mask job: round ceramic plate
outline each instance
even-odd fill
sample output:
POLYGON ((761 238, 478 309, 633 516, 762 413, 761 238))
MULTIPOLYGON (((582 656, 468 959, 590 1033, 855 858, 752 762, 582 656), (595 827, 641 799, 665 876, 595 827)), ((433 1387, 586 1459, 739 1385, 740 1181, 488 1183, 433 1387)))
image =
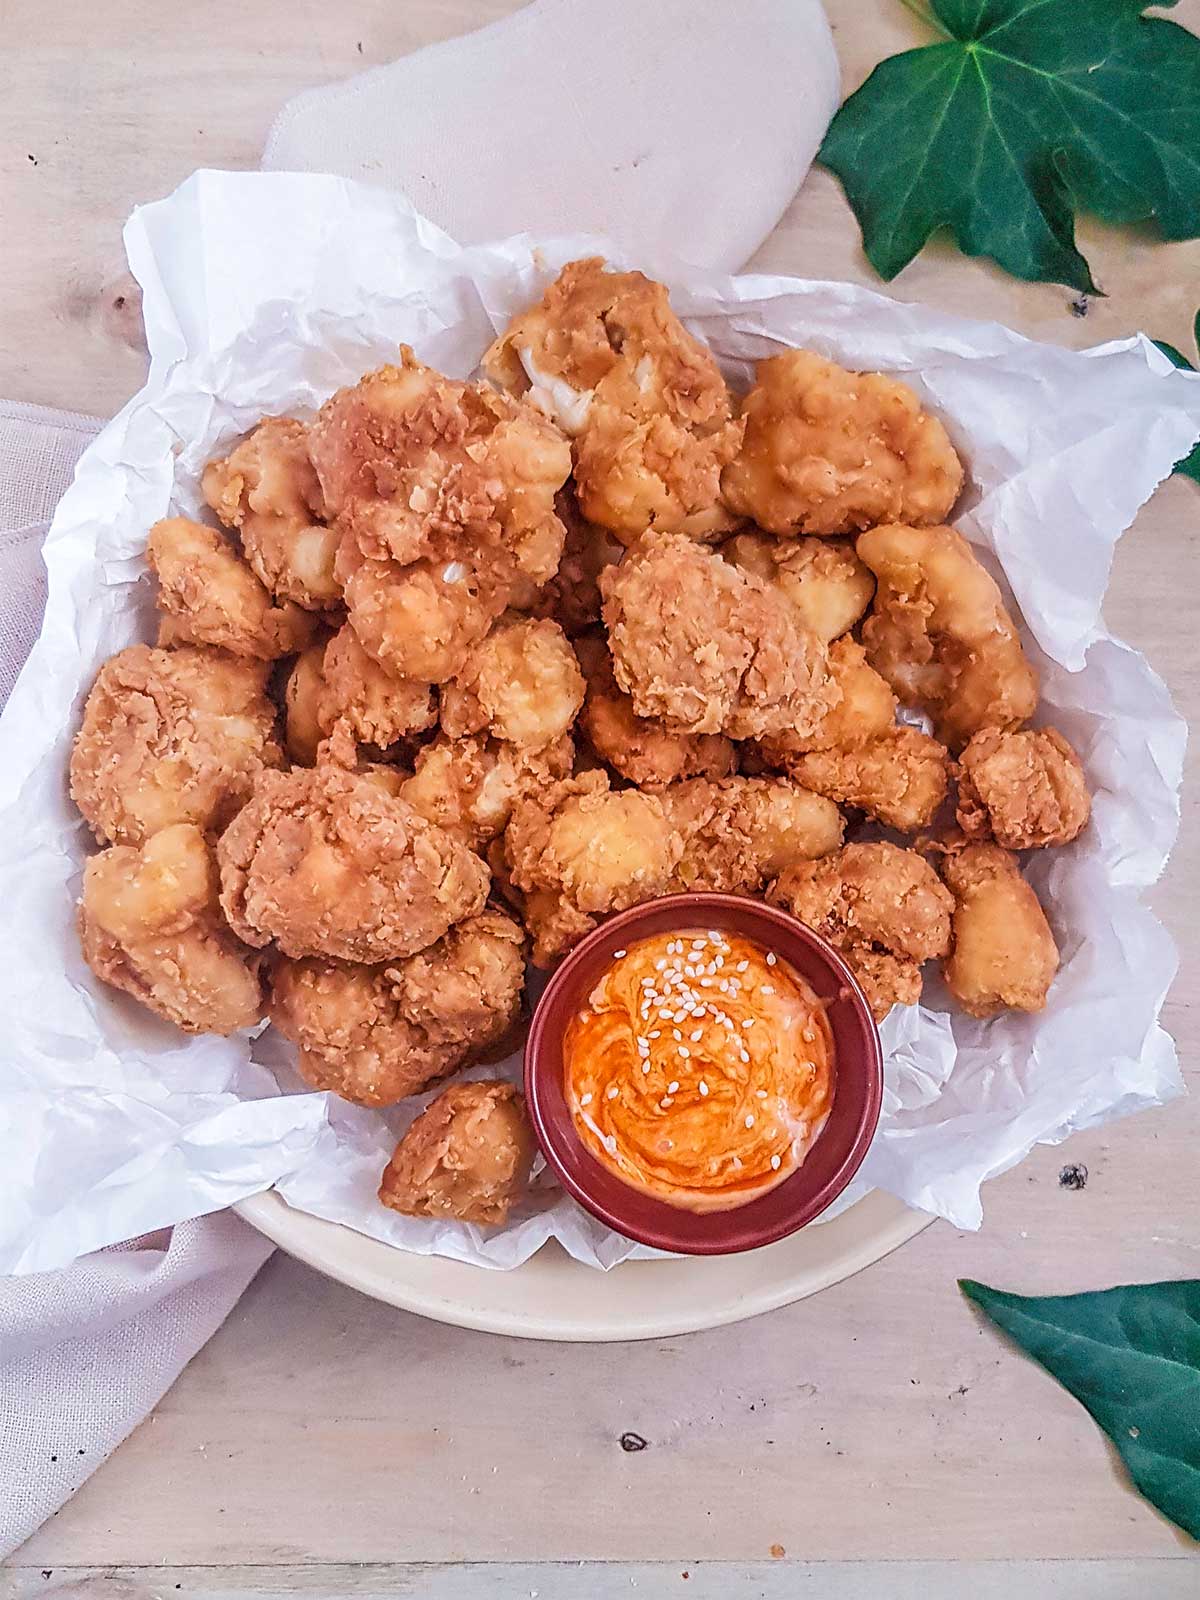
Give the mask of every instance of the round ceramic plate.
POLYGON ((520 1267, 509 1271, 489 1270, 439 1257, 413 1254, 289 1207, 276 1193, 266 1192, 239 1203, 236 1211, 284 1250, 326 1275, 382 1301, 443 1322, 518 1337, 571 1341, 618 1341, 677 1335, 743 1320, 817 1292, 858 1272, 921 1231, 932 1219, 875 1190, 831 1221, 811 1225, 769 1247, 732 1256, 627 1262, 606 1272, 579 1264, 551 1241, 520 1267))

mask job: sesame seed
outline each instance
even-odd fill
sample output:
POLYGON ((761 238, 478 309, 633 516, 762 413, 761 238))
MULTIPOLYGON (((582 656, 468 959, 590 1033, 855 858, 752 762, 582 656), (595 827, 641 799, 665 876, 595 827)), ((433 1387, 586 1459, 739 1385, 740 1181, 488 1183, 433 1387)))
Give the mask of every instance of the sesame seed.
POLYGON ((767 953, 766 960, 768 966, 775 966, 777 963, 777 955, 772 951, 767 953))
POLYGON ((606 1148, 610 1154, 615 1152, 617 1148, 617 1141, 615 1135, 610 1134, 606 1137, 604 1142, 606 1148))
POLYGON ((662 1020, 670 1020, 672 1014, 670 1008, 664 1008, 659 1010, 659 1015, 662 1020))
POLYGON ((655 970, 661 972, 666 968, 667 962, 665 958, 661 958, 655 962, 655 970))
POLYGON ((681 1009, 673 1015, 672 1020, 677 1023, 685 1020, 689 1013, 687 1009, 681 1009))
POLYGON ((643 1061, 642 1069, 643 1075, 649 1075, 651 1068, 649 1061, 643 1061))
POLYGON ((676 1042, 682 1042, 682 1034, 678 1028, 672 1030, 672 1036, 676 1042))
POLYGON ((723 942, 722 936, 719 932, 712 930, 708 930, 708 938, 713 942, 719 944, 723 942))
POLYGON ((606 1092, 606 1098, 611 1101, 617 1099, 619 1091, 617 1085, 611 1085, 606 1092))
POLYGON ((705 948, 707 940, 703 937, 692 940, 692 950, 701 950, 705 948))
POLYGON ((761 1088, 756 1091, 757 1098, 764 1100, 768 1098, 767 1091, 761 1088))
POLYGON ((587 1106, 592 1102, 593 1096, 591 1092, 588 1092, 581 1096, 580 1102, 581 1106, 587 1106))
POLYGON ((673 1094, 679 1090, 680 1084, 678 1080, 672 1080, 668 1086, 668 1093, 673 1094))
POLYGON ((745 1118, 745 1127, 749 1129, 753 1127, 755 1122, 754 1114, 747 1114, 745 1118))
POLYGON ((657 1039, 661 1037, 661 1030, 656 1029, 650 1031, 647 1036, 651 1040, 657 1039))
POLYGON ((700 1080, 698 1085, 699 1093, 703 1096, 707 1096, 709 1092, 708 1085, 704 1080, 700 1080))
POLYGON ((771 1165, 772 1169, 777 1170, 781 1167, 781 1160, 780 1155, 776 1154, 771 1157, 771 1165))
POLYGON ((761 993, 765 995, 770 995, 775 993, 774 986, 765 984, 761 986, 761 993))
POLYGON ((735 969, 739 973, 747 970, 749 966, 748 960, 743 960, 738 962, 735 969))
POLYGON ((669 1108, 673 1103, 673 1098, 668 1095, 663 1097, 659 1102, 660 1108, 665 1109, 669 1108))
POLYGON ((743 1164, 740 1158, 735 1155, 732 1159, 732 1165, 734 1169, 739 1171, 742 1170, 743 1164))
POLYGON ((690 1059, 690 1051, 687 1046, 680 1045, 678 1051, 679 1056, 684 1059, 690 1059))
POLYGON ((624 948, 613 952, 614 959, 622 959, 627 955, 627 951, 624 948))
POLYGON ((748 1017, 743 1020, 741 1025, 745 1030, 753 1026, 755 1019, 752 1017, 748 1017))
POLYGON ((699 1042, 703 1037, 703 1029, 695 1029, 689 1036, 692 1043, 699 1042))

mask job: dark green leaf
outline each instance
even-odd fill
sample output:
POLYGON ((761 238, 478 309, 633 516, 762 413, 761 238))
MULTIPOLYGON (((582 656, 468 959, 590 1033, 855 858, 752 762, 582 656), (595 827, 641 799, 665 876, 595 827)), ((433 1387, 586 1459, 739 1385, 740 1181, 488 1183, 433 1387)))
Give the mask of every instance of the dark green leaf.
MULTIPOLYGON (((1198 441, 1189 454, 1177 462, 1173 470, 1175 474, 1185 475, 1200 483, 1200 441, 1198 441)), ((1154 340, 1154 344, 1179 369, 1196 370, 1192 362, 1175 347, 1166 341, 1154 340)), ((1199 350, 1200 348, 1200 313, 1198 311, 1194 326, 1195 330, 1194 335, 1199 350)))
POLYGON ((1139 1490, 1151 1503, 1192 1536, 1200 1539, 1200 1280, 1187 1280, 1126 1286, 1103 1291, 1055 1297, 1026 1297, 997 1290, 971 1280, 958 1280, 961 1290, 1084 1405, 1117 1448, 1139 1490))
POLYGON ((929 0, 933 17, 948 39, 886 59, 836 113, 818 158, 839 176, 862 228, 867 256, 885 279, 895 276, 939 228, 950 228, 966 254, 989 256, 1013 275, 1098 292, 1074 238, 1074 211, 1083 208, 1112 223, 1148 222, 1167 240, 1200 235, 1200 40, 1170 20, 1143 16, 1145 0, 929 0))

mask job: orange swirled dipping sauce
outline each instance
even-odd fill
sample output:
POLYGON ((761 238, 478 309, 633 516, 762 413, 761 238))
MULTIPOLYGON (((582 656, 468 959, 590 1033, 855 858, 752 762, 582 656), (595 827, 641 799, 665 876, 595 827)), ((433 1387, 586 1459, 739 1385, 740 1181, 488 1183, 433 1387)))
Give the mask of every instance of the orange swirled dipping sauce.
POLYGON ((621 1179, 656 1199, 696 1212, 730 1209, 748 1203, 778 1184, 799 1166, 827 1119, 834 1092, 834 1047, 824 1006, 804 979, 787 963, 756 942, 711 930, 696 929, 644 939, 618 954, 567 1028, 564 1043, 565 1094, 576 1130, 588 1150, 621 1179))

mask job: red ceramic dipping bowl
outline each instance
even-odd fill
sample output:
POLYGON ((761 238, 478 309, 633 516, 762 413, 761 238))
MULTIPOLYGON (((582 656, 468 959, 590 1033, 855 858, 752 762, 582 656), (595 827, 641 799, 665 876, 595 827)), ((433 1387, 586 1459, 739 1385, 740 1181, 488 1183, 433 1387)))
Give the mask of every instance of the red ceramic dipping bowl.
POLYGON ((734 1253, 769 1244, 793 1232, 820 1215, 846 1187, 861 1164, 876 1129, 882 1100, 882 1054, 878 1031, 862 992, 840 955, 804 924, 778 909, 738 896, 714 893, 689 893, 646 902, 610 919, 578 945, 555 972, 536 1007, 525 1051, 524 1070, 527 1107, 544 1157, 568 1192, 596 1217, 626 1237, 666 1251, 696 1255, 734 1253), (602 1165, 579 1140, 566 1098, 563 1047, 566 1026, 615 955, 639 939, 693 928, 716 929, 755 941, 791 964, 825 1003, 834 1043, 834 1095, 828 1119, 799 1168, 764 1195, 730 1210, 694 1213, 645 1194, 602 1165))

